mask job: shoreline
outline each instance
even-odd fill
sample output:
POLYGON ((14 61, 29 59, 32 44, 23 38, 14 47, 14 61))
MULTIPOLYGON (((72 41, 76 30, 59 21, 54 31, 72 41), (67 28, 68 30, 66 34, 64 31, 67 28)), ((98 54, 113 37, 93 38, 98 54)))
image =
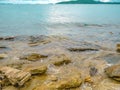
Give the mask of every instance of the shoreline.
MULTIPOLYGON (((31 75, 29 80, 24 82, 24 83, 21 87, 19 83, 20 82, 14 82, 15 84, 14 86, 11 82, 7 83, 3 80, 2 90, 41 90, 39 89, 45 90, 49 90, 53 89, 57 90, 62 89, 79 90, 83 89, 84 90, 104 90, 113 88, 115 88, 111 90, 115 90, 120 87, 120 83, 113 79, 109 78, 105 72, 105 69, 110 66, 114 65, 119 64, 120 53, 116 52, 116 49, 105 48, 100 45, 96 45, 93 43, 86 42, 82 41, 77 41, 68 37, 64 36, 49 36, 39 35, 37 36, 28 36, 22 37, 24 36, 8 37, 1 37, 0 40, 0 51, 1 49, 0 56, 0 68, 1 66, 0 71, 5 70, 4 67, 6 68, 7 67, 6 71, 10 69, 11 70, 19 72, 20 69, 20 71, 29 72, 30 70, 31 75), (19 85, 17 86, 16 86, 17 83, 19 85)), ((8 79, 12 80, 12 77, 8 79)))

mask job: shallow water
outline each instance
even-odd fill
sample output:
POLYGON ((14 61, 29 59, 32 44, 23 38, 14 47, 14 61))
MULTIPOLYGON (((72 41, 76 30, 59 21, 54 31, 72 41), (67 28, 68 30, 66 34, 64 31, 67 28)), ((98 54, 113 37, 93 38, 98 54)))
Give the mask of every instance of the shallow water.
MULTIPOLYGON (((104 82, 104 79, 108 79, 104 73, 104 69, 110 64, 115 64, 119 62, 120 58, 119 54, 116 51, 116 44, 120 42, 120 17, 119 19, 120 13, 120 5, 63 5, 8 5, 4 5, 0 4, 0 37, 7 36, 18 36, 13 40, 0 40, 0 46, 5 46, 9 49, 1 49, 0 54, 4 53, 7 57, 0 60, 0 66, 8 66, 22 70, 25 66, 34 65, 38 64, 47 65, 48 69, 46 73, 49 76, 37 76, 29 81, 21 88, 16 88, 10 85, 10 86, 3 87, 3 90, 27 90, 25 89, 31 90, 36 86, 35 84, 44 84, 48 83, 50 75, 56 75, 60 81, 62 78, 73 75, 74 76, 77 72, 81 73, 82 80, 89 76, 89 71, 91 67, 97 68, 98 72, 92 79, 94 84, 88 83, 89 84, 84 83, 77 89, 82 90, 92 89, 96 90, 100 88, 108 88, 107 85, 105 87, 101 87, 104 82), (21 57, 31 53, 37 53, 41 54, 48 55, 48 58, 34 62, 26 60, 21 60, 20 56, 21 57), (55 59, 57 55, 65 55, 71 59, 72 63, 58 67, 55 66, 51 63, 60 58, 55 59), (68 48, 88 48, 97 49, 97 51, 77 51, 71 52, 68 48), (31 48, 30 43, 37 44, 31 48), (54 34, 56 36, 50 36, 54 34), (96 89, 94 86, 95 83, 96 89)), ((107 83, 109 85, 114 88, 120 87, 120 83, 118 86, 113 86, 116 84, 109 80, 107 83), (112 86, 111 85, 112 82, 112 86)), ((72 90, 76 90, 76 88, 72 90)))
POLYGON ((118 31, 120 28, 120 17, 119 19, 120 13, 120 5, 88 5, 90 4, 84 5, 77 4, 75 5, 18 5, 4 4, 0 4, 0 36, 22 35, 34 35, 38 34, 47 35, 60 35, 60 34, 64 35, 68 35, 73 34, 83 33, 84 30, 87 30, 87 33, 84 34, 92 33, 90 32, 95 33, 99 31, 99 29, 103 31, 104 32, 108 31, 109 29, 112 31, 118 31))

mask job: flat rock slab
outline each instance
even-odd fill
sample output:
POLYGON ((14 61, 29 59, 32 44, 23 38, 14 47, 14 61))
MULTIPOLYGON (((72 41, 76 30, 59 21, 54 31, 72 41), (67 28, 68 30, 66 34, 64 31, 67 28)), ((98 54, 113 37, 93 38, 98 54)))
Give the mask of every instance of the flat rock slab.
POLYGON ((37 53, 31 53, 33 54, 29 54, 19 58, 21 59, 25 59, 31 61, 36 61, 41 59, 42 58, 47 58, 49 56, 39 54, 37 53))
POLYGON ((24 83, 30 79, 31 75, 29 72, 25 72, 20 70, 9 67, 1 67, 0 70, 8 79, 12 85, 17 85, 21 86, 25 84, 24 83))
POLYGON ((3 59, 7 57, 7 55, 5 54, 0 54, 0 59, 3 59))
POLYGON ((47 70, 47 66, 43 65, 41 66, 29 66, 24 69, 24 71, 29 72, 33 75, 40 74, 44 74, 47 70))
POLYGON ((78 52, 91 51, 98 51, 98 49, 90 48, 68 48, 69 51, 74 52, 78 52))
POLYGON ((71 90, 72 88, 76 88, 80 86, 82 82, 82 80, 79 75, 77 76, 68 77, 56 82, 55 81, 53 82, 48 83, 44 85, 40 85, 36 86, 33 90, 71 90))
POLYGON ((57 55, 51 58, 52 61, 53 59, 53 62, 52 63, 56 66, 60 66, 64 64, 68 64, 71 63, 70 57, 66 56, 68 55, 63 54, 61 55, 57 55))
POLYGON ((116 65, 114 65, 109 67, 105 69, 106 74, 111 78, 115 80, 120 81, 120 64, 116 65))
POLYGON ((117 48, 117 52, 120 52, 120 44, 117 44, 116 46, 117 48))

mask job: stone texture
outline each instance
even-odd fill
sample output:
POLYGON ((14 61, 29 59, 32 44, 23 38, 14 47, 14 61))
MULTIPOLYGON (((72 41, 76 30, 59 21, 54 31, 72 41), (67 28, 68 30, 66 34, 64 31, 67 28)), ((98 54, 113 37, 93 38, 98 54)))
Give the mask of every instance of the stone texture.
POLYGON ((73 88, 76 88, 80 86, 82 82, 82 80, 79 75, 77 76, 67 77, 63 79, 56 82, 51 82, 45 85, 40 85, 34 88, 33 90, 64 90, 68 89, 69 90, 73 88))
POLYGON ((0 70, 8 79, 11 84, 13 85, 17 85, 21 86, 25 84, 24 83, 30 79, 31 75, 29 72, 25 72, 20 70, 9 67, 1 67, 0 70))
POLYGON ((3 59, 7 57, 7 55, 5 54, 0 54, 0 59, 3 59))
POLYGON ((55 66, 60 66, 64 64, 68 64, 72 62, 71 61, 69 57, 63 54, 61 55, 59 55, 52 58, 54 60, 53 63, 55 66))
POLYGON ((117 47, 117 52, 120 52, 120 44, 117 44, 116 49, 117 47))
POLYGON ((42 55, 37 53, 31 53, 33 54, 29 54, 19 58, 21 59, 25 59, 30 61, 34 61, 38 60, 42 58, 47 58, 47 56, 46 55, 42 55))
POLYGON ((120 81, 120 64, 116 65, 114 65, 109 67, 105 69, 105 71, 108 76, 109 77, 115 80, 120 81))
POLYGON ((47 66, 43 65, 41 66, 30 66, 25 68, 24 71, 29 72, 33 75, 40 74, 44 74, 47 70, 47 66))

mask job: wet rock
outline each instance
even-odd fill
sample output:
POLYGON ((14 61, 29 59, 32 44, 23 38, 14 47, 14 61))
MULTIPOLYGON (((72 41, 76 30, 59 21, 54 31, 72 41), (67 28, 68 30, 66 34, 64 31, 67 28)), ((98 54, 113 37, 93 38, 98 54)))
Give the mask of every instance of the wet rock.
POLYGON ((71 63, 71 60, 58 60, 60 61, 55 61, 53 64, 56 66, 60 66, 64 64, 68 64, 71 63))
POLYGON ((0 37, 0 40, 7 40, 12 41, 16 38, 13 36, 9 36, 11 37, 0 37))
POLYGON ((4 74, 0 74, 0 83, 1 87, 7 86, 11 84, 10 83, 7 78, 6 78, 4 74))
POLYGON ((92 78, 89 76, 85 78, 84 82, 93 83, 92 78))
POLYGON ((25 72, 20 70, 9 67, 1 67, 0 70, 7 78, 12 85, 17 85, 21 86, 25 84, 24 83, 30 79, 31 75, 29 72, 25 72))
POLYGON ((28 43, 28 44, 30 47, 37 46, 40 44, 37 42, 30 42, 32 43, 28 43))
POLYGON ((0 54, 0 59, 3 59, 7 57, 7 55, 5 54, 0 54))
POLYGON ((89 72, 90 76, 95 76, 98 70, 94 67, 91 67, 89 72))
POLYGON ((3 40, 5 38, 1 37, 0 36, 0 40, 3 40))
POLYGON ((3 45, 0 45, 0 49, 6 49, 7 47, 3 45))
POLYGON ((108 79, 104 79, 104 80, 100 82, 96 85, 95 84, 94 89, 90 89, 93 90, 120 90, 120 83, 118 82, 116 82, 112 80, 108 79))
POLYGON ((120 52, 120 44, 117 44, 116 48, 117 46, 117 52, 120 52))
POLYGON ((53 64, 56 66, 60 66, 64 64, 68 64, 72 62, 71 61, 70 58, 63 54, 62 55, 56 56, 53 58, 54 60, 53 64))
POLYGON ((8 40, 12 41, 16 38, 13 36, 9 37, 5 37, 4 40, 8 40))
POLYGON ((108 76, 109 77, 115 80, 120 81, 120 64, 118 65, 114 65, 109 67, 105 69, 105 71, 108 76))
POLYGON ((30 66, 25 68, 24 71, 29 72, 33 75, 40 74, 44 74, 47 70, 47 66, 43 65, 44 66, 30 66))
POLYGON ((90 51, 98 51, 98 49, 88 48, 69 48, 68 50, 72 52, 77 52, 90 51))
POLYGON ((48 56, 35 53, 31 53, 33 54, 26 55, 22 57, 19 58, 21 59, 25 59, 30 61, 34 61, 38 60, 42 58, 47 58, 48 56))
POLYGON ((59 78, 53 75, 51 76, 50 76, 49 80, 52 81, 57 81, 58 79, 59 78))
POLYGON ((41 88, 44 90, 64 90, 74 88, 76 88, 80 86, 82 82, 81 77, 79 75, 77 76, 68 77, 56 82, 51 82, 46 85, 41 85, 34 88, 33 90, 41 90, 41 88))
POLYGON ((28 41, 31 41, 27 44, 32 47, 33 46, 37 46, 41 44, 46 44, 50 42, 51 42, 48 38, 47 36, 41 35, 39 36, 30 36, 30 40, 28 41))

